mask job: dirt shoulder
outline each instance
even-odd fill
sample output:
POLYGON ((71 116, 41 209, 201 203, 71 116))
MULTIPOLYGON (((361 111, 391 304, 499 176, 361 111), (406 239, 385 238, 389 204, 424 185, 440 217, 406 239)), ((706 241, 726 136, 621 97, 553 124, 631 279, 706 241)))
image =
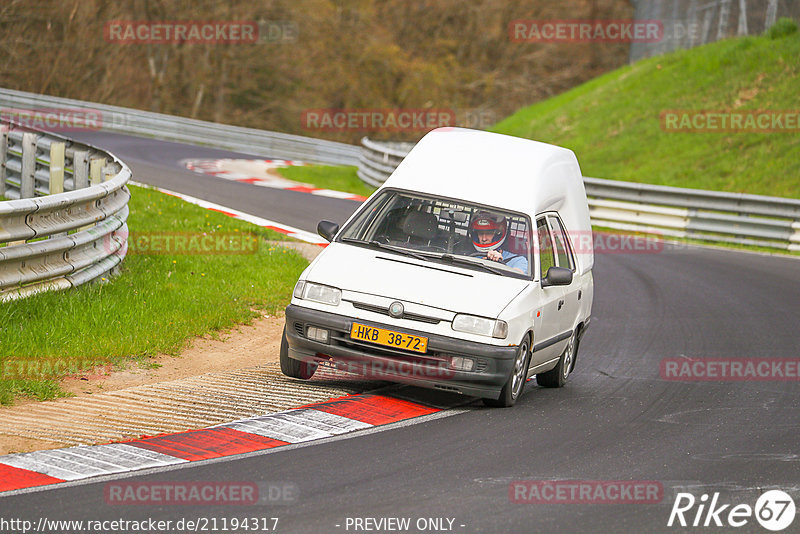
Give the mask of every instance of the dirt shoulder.
POLYGON ((209 337, 196 339, 179 356, 159 355, 149 360, 146 368, 132 362, 127 369, 113 370, 110 374, 66 378, 61 381, 62 388, 73 396, 67 398, 43 402, 21 399, 11 406, 0 407, 0 421, 14 421, 14 428, 3 429, 0 423, 0 455, 16 452, 27 452, 64 446, 65 442, 22 435, 28 426, 35 428, 40 421, 43 411, 54 410, 58 407, 70 407, 58 413, 58 423, 66 428, 85 426, 84 418, 92 413, 83 401, 93 399, 109 399, 108 393, 135 389, 141 386, 166 383, 178 386, 182 380, 212 373, 216 374, 260 366, 278 361, 280 338, 284 323, 283 317, 265 315, 253 321, 252 325, 240 325, 222 334, 216 340, 209 337))
MULTIPOLYGON (((280 410, 353 392, 361 386, 356 382, 348 383, 322 373, 310 382, 294 381, 283 376, 279 369, 279 351, 284 319, 282 314, 257 317, 250 325, 239 325, 217 335, 194 339, 179 356, 161 354, 149 359, 144 365, 132 361, 126 368, 114 370, 108 374, 68 377, 61 381, 62 388, 73 396, 51 401, 40 402, 20 398, 13 406, 0 406, 0 455, 76 445, 116 441, 167 432, 176 432, 280 410)), ((311 261, 320 251, 321 247, 304 243, 281 242, 281 246, 293 246, 311 261)))
POLYGON ((219 335, 218 340, 208 337, 195 339, 179 356, 159 355, 149 360, 146 369, 132 362, 128 368, 114 371, 109 376, 70 377, 62 380, 61 385, 64 390, 76 396, 90 395, 99 392, 108 392, 141 385, 163 382, 200 375, 204 373, 226 371, 255 366, 269 362, 278 362, 280 338, 284 324, 284 317, 264 315, 249 325, 240 325, 219 335))

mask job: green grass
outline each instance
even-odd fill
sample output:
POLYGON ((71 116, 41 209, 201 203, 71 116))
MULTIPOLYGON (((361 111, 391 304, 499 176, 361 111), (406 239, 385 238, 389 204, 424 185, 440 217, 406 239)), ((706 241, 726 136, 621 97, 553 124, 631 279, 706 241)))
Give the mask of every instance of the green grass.
POLYGON ((782 21, 772 33, 776 39, 765 36, 726 40, 701 47, 647 59, 607 74, 562 94, 518 111, 493 127, 494 131, 569 147, 576 152, 585 176, 674 186, 800 198, 800 135, 797 131, 776 133, 703 133, 666 131, 661 127, 660 112, 670 110, 788 110, 800 114, 800 35, 790 22, 782 21))
POLYGON ((361 181, 356 174, 357 166, 327 166, 309 165, 305 166, 285 167, 277 170, 285 178, 296 181, 311 184, 317 187, 361 195, 367 197, 376 189, 361 181))
POLYGON ((88 367, 109 362, 117 366, 129 361, 147 364, 148 358, 159 353, 177 354, 191 338, 217 332, 240 323, 247 323, 262 312, 273 313, 288 304, 294 283, 308 262, 293 251, 267 244, 266 240, 285 239, 284 235, 209 211, 155 191, 131 186, 129 228, 132 236, 145 232, 250 233, 260 243, 256 254, 222 255, 155 255, 129 254, 124 261, 121 274, 106 283, 89 285, 68 291, 44 293, 22 300, 1 304, 0 325, 0 404, 10 404, 17 395, 46 399, 61 395, 57 380, 60 375, 43 369, 88 367), (41 376, 31 372, 35 365, 40 365, 41 376))

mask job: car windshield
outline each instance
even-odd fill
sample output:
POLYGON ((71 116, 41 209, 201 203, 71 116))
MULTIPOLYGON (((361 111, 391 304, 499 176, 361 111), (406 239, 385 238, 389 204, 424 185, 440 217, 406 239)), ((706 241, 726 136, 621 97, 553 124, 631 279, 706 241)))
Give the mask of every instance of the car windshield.
POLYGON ((343 242, 377 248, 430 261, 451 263, 504 276, 530 277, 530 223, 528 217, 501 209, 447 199, 424 196, 402 191, 386 190, 371 201, 347 226, 338 239, 343 242))

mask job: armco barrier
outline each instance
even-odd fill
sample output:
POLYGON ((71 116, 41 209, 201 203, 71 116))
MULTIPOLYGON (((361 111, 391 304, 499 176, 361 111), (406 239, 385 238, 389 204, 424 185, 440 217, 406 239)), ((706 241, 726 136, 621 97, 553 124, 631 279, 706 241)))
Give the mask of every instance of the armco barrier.
POLYGON ((0 89, 0 115, 17 115, 30 111, 95 111, 90 128, 99 130, 137 136, 152 137, 165 140, 198 145, 205 145, 264 157, 299 160, 307 162, 343 165, 358 165, 359 146, 301 136, 221 124, 158 113, 6 89, 0 89))
MULTIPOLYGON (((757 246, 800 252, 800 200, 744 194, 709 191, 634 183, 585 177, 584 180, 593 224, 602 227, 674 237, 757 246)), ((408 152, 412 145, 378 142, 363 138, 358 175, 363 181, 377 187, 384 182, 408 152)))
POLYGON ((361 139, 363 148, 359 157, 357 176, 364 182, 374 187, 379 187, 394 170, 415 144, 413 143, 392 142, 394 143, 372 141, 365 137, 361 139))
MULTIPOLYGON (((752 245, 796 251, 800 250, 800 200, 656 186, 591 178, 585 179, 594 224, 610 228, 659 234, 667 236, 752 245)), ((195 144, 201 144, 264 156, 335 164, 358 165, 358 175, 367 184, 379 187, 397 166, 413 145, 408 143, 385 143, 362 138, 362 147, 292 135, 219 124, 173 116, 4 89, 0 89, 0 111, 73 109, 93 110, 99 113, 97 127, 101 130, 195 144)), ((10 162, 10 172, 24 174, 33 168, 31 161, 15 160, 10 162)), ((36 192, 49 193, 42 176, 42 170, 38 168, 35 182, 36 192)), ((57 155, 41 154, 43 160, 57 155)), ((65 188, 71 183, 65 178, 65 188)))
POLYGON ((13 123, 0 123, 0 194, 8 200, 0 202, 0 302, 27 296, 40 291, 73 287, 112 274, 125 256, 127 249, 127 224, 129 192, 125 186, 131 175, 127 166, 111 154, 57 135, 32 130, 13 123))

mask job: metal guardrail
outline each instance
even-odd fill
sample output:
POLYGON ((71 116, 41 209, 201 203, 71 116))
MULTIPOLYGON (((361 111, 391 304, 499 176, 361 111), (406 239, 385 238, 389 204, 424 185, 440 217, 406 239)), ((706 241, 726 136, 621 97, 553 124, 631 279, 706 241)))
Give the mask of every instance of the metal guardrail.
POLYGON ((129 192, 125 186, 131 175, 127 166, 111 154, 57 135, 32 130, 13 123, 0 123, 0 195, 11 200, 0 201, 0 302, 21 298, 41 291, 74 287, 96 279, 114 274, 127 252, 127 225, 129 192))
MULTIPOLYGON (((783 198, 652 185, 584 177, 593 225, 614 229, 682 238, 756 246, 800 252, 800 200, 783 198)), ((397 144, 387 144, 363 138, 358 175, 364 182, 376 187, 384 182, 410 149, 397 144)))
POLYGON ((358 165, 360 151, 359 146, 301 136, 221 124, 158 113, 6 89, 0 89, 0 114, 6 108, 6 114, 14 115, 26 111, 47 110, 66 111, 75 110, 92 111, 97 114, 92 119, 91 127, 98 130, 137 136, 152 137, 164 140, 215 147, 265 157, 300 160, 305 162, 341 165, 358 165))
POLYGON ((364 137, 361 141, 363 147, 358 160, 358 169, 357 174, 363 182, 374 187, 379 187, 395 169, 413 147, 415 143, 393 142, 376 142, 364 137))

